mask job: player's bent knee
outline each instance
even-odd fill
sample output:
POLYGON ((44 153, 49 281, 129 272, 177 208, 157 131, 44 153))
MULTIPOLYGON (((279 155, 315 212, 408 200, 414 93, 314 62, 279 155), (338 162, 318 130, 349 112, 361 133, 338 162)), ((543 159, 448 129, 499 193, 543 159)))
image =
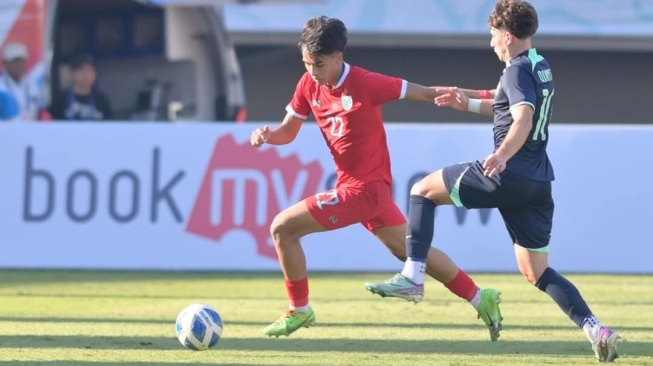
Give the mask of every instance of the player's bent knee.
POLYGON ((438 204, 447 203, 449 194, 445 191, 441 191, 430 186, 422 181, 413 185, 410 194, 412 196, 419 196, 424 197, 438 204))
POLYGON ((535 273, 531 271, 522 271, 522 274, 527 281, 533 285, 535 285, 539 279, 539 277, 535 275, 535 273))
POLYGON ((411 188, 410 194, 424 197, 433 201, 439 204, 446 204, 450 202, 449 193, 442 179, 442 176, 440 172, 436 172, 426 177, 420 181, 414 184, 411 188))
POLYGON ((522 274, 527 281, 534 285, 537 283, 544 272, 548 267, 548 246, 540 248, 532 248, 534 247, 520 245, 519 243, 515 242, 515 251, 519 269, 522 274))
POLYGON ((426 197, 429 192, 429 188, 427 182, 426 183, 424 179, 412 185, 410 192, 411 195, 416 195, 426 197))
POLYGON ((270 233, 274 240, 275 244, 277 246, 281 243, 294 241, 295 239, 299 239, 299 236, 287 216, 282 212, 274 217, 270 229, 270 233))
POLYGON ((526 280, 530 283, 534 285, 538 282, 544 271, 540 269, 539 266, 527 266, 524 268, 520 268, 520 271, 526 280))

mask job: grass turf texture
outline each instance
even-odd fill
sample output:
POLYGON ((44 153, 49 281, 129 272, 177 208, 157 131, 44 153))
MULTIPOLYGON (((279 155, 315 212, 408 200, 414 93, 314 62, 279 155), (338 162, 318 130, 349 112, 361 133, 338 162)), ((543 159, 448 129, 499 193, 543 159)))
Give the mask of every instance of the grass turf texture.
MULTIPOLYGON (((415 365, 550 365, 595 364, 590 345, 583 334, 546 295, 528 284, 517 274, 477 274, 473 276, 479 285, 499 288, 503 294, 504 329, 499 343, 490 343, 488 332, 471 307, 431 279, 427 283, 425 300, 417 305, 397 299, 383 299, 364 290, 362 282, 387 278, 392 273, 354 274, 313 273, 310 278, 312 304, 316 312, 318 324, 310 329, 301 329, 288 338, 266 338, 261 330, 280 315, 287 305, 282 278, 279 273, 73 271, 0 270, 0 365, 24 366, 29 365, 59 366, 142 365, 164 366, 181 365, 415 365), (182 308, 197 301, 215 306, 225 322, 223 338, 215 350, 196 352, 184 349, 174 336, 174 320, 182 308)), ((624 340, 620 345, 619 365, 653 365, 653 276, 570 275, 600 319, 620 332, 624 340)))

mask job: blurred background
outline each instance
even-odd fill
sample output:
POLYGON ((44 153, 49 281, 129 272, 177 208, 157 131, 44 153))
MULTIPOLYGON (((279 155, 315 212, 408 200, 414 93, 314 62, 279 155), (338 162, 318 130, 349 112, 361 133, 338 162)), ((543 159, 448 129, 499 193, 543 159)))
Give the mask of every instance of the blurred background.
MULTIPOLYGON (((67 98, 56 98, 72 84, 71 66, 80 55, 90 55, 97 72, 97 85, 111 105, 111 120, 250 121, 276 120, 282 117, 285 106, 303 69, 296 45, 304 22, 310 17, 322 14, 342 19, 348 27, 350 38, 346 58, 350 63, 427 85, 458 85, 471 88, 493 88, 503 70, 489 46, 487 18, 494 4, 494 0, 353 0, 261 0, 257 1, 217 0, 3 0, 0 4, 0 41, 5 45, 24 44, 28 49, 26 74, 38 81, 44 92, 38 104, 51 111, 52 102, 65 104, 67 98)), ((540 29, 533 43, 550 61, 556 76, 557 96, 554 116, 556 123, 650 123, 651 69, 653 62, 653 3, 643 0, 579 1, 532 0, 540 16, 540 29)), ((482 117, 408 103, 393 103, 385 109, 387 121, 442 122, 480 122, 482 117)))

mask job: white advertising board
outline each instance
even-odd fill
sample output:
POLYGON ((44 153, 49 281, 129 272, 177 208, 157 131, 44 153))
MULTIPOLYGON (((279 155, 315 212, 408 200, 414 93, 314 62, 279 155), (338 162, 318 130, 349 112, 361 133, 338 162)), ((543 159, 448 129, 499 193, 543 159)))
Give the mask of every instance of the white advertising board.
MULTIPOLYGON (((256 149, 248 145, 249 134, 258 124, 149 124, 145 123, 69 124, 0 124, 0 267, 148 269, 269 270, 279 269, 267 228, 276 213, 301 198, 323 190, 333 184, 334 170, 332 159, 315 124, 306 124, 294 144, 256 149)), ((581 272, 653 272, 649 229, 653 221, 653 170, 649 167, 653 152, 653 127, 551 126, 549 152, 557 177, 554 187, 556 210, 551 246, 551 264, 559 270, 581 272)), ((484 158, 492 149, 491 125, 428 125, 392 124, 387 127, 395 180, 395 200, 406 211, 409 187, 420 175, 457 162, 484 158)), ((472 211, 443 206, 437 209, 434 244, 449 253, 463 268, 472 271, 515 271, 512 245, 496 210, 472 211)), ((362 226, 356 225, 337 231, 310 235, 302 240, 311 270, 398 270, 401 264, 362 226)))

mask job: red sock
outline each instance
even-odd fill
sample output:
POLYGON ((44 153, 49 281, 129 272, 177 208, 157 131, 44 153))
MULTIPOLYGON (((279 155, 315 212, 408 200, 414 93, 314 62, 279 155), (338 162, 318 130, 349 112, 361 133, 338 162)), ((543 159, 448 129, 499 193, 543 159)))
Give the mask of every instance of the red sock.
POLYGON ((308 305, 309 301, 308 294, 309 296, 308 278, 306 277, 302 279, 297 281, 291 281, 285 278, 285 284, 287 291, 288 297, 290 301, 290 305, 295 307, 299 307, 308 305))
POLYGON ((464 299, 471 301, 475 296, 479 288, 474 282, 468 274, 460 269, 454 279, 445 285, 451 292, 464 299))

